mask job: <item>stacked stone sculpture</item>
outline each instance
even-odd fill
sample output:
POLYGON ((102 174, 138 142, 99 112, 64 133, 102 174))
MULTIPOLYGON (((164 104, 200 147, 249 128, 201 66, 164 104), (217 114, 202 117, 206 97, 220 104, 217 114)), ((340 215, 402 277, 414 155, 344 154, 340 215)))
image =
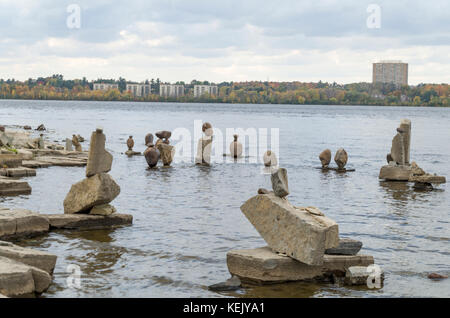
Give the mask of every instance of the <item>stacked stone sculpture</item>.
POLYGON ((236 158, 238 158, 242 156, 243 150, 242 144, 238 141, 238 135, 236 134, 232 137, 234 137, 234 141, 230 144, 230 151, 231 157, 236 158))
POLYGON ((144 152, 144 156, 146 160, 149 167, 152 168, 156 167, 160 158, 160 152, 155 146, 153 143, 153 135, 150 133, 146 135, 145 140, 145 141, 147 148, 144 152))
POLYGON ((66 139, 66 143, 65 150, 68 151, 73 151, 73 144, 71 139, 67 138, 66 139))
POLYGON ((415 182, 415 189, 433 189, 432 184, 440 184, 446 182, 446 177, 434 175, 427 173, 414 162, 410 162, 411 127, 411 121, 407 119, 403 119, 397 129, 397 133, 393 139, 392 143, 391 152, 386 157, 389 164, 384 166, 380 169, 379 179, 387 181, 392 181, 415 182))
POLYGON ((133 136, 129 136, 128 140, 127 141, 127 145, 128 149, 125 153, 126 155, 130 157, 135 155, 139 155, 142 153, 133 151, 134 143, 133 136))
POLYGON ((157 132, 155 135, 159 138, 156 143, 156 146, 160 153, 160 157, 162 161, 164 166, 166 167, 170 166, 173 160, 175 153, 175 147, 171 146, 170 143, 169 139, 171 136, 171 132, 169 131, 160 131, 162 132, 157 132))
POLYGON ((335 155, 334 160, 338 168, 334 168, 329 166, 331 161, 332 155, 331 150, 327 149, 322 152, 319 156, 319 158, 321 162, 322 167, 320 168, 324 171, 333 170, 340 172, 345 172, 356 171, 353 169, 346 169, 345 167, 348 161, 348 155, 345 149, 342 148, 338 149, 335 155))
POLYGON ((82 147, 80 143, 79 138, 74 134, 72 138, 72 143, 74 147, 75 145, 75 149, 77 152, 81 152, 82 151, 82 147))
POLYGON ((263 158, 264 163, 265 167, 275 167, 278 165, 278 161, 276 155, 273 151, 269 150, 267 150, 264 155, 263 158))
POLYGON ((102 129, 98 128, 92 133, 91 137, 88 161, 86 169, 86 178, 72 186, 64 201, 64 214, 87 213, 101 215, 108 215, 115 212, 115 208, 108 204, 120 194, 120 187, 108 173, 111 169, 112 165, 113 157, 109 152, 105 150, 106 137, 103 133, 102 129))
POLYGON ((289 193, 287 170, 280 167, 271 177, 273 191, 262 189, 257 190, 259 194, 251 198, 241 206, 241 210, 269 246, 255 249, 230 251, 227 255, 227 263, 230 274, 237 277, 245 283, 269 284, 303 280, 334 281, 337 276, 344 277, 348 268, 355 266, 368 266, 374 263, 373 256, 359 255, 358 253, 362 246, 362 242, 339 238, 338 224, 326 216, 317 207, 298 207, 291 204, 286 198, 289 193))
POLYGON ((211 163, 211 157, 213 137, 213 128, 211 124, 207 122, 208 123, 204 123, 202 127, 202 131, 204 135, 203 137, 199 139, 197 149, 197 153, 196 157, 195 162, 198 165, 204 165, 209 166, 211 163))

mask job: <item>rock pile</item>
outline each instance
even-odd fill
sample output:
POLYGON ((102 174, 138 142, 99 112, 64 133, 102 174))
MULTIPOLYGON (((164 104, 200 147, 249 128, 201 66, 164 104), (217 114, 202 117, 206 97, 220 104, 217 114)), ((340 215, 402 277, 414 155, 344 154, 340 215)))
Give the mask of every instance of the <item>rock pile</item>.
POLYGON ((411 127, 411 121, 407 119, 403 119, 397 129, 397 133, 392 142, 391 152, 386 156, 388 164, 382 167, 378 178, 387 181, 395 181, 414 182, 417 189, 433 189, 432 184, 440 184, 446 182, 446 177, 434 175, 427 173, 414 162, 410 162, 411 127))
POLYGON ((89 152, 88 161, 86 169, 86 176, 87 178, 73 185, 72 186, 64 201, 64 214, 86 213, 108 215, 116 211, 107 204, 114 200, 120 194, 120 187, 108 173, 111 169, 113 158, 111 154, 105 150, 106 137, 103 133, 102 129, 98 128, 95 132, 92 133, 89 152))
POLYGON ((230 251, 227 255, 227 265, 232 276, 236 276, 243 282, 264 284, 308 280, 333 281, 338 277, 344 277, 348 268, 352 266, 368 266, 374 263, 373 257, 358 254, 362 246, 361 242, 348 239, 340 239, 337 223, 323 214, 317 207, 298 207, 291 204, 286 197, 289 193, 287 173, 286 169, 282 168, 273 173, 271 177, 273 192, 263 189, 258 190, 258 195, 250 199, 241 206, 241 210, 250 222, 266 242, 269 247, 247 250, 240 250, 230 251))
POLYGON ((173 160, 175 153, 175 147, 171 146, 170 143, 169 139, 171 136, 171 132, 167 131, 161 131, 154 134, 159 138, 156 143, 156 147, 159 151, 160 153, 160 157, 162 161, 164 166, 166 167, 170 166, 173 160))
POLYGON ((75 145, 75 150, 78 152, 82 152, 82 147, 80 143, 79 138, 74 134, 72 138, 72 143, 74 147, 75 145))
POLYGON ((128 149, 125 153, 126 155, 130 157, 135 155, 139 155, 142 153, 133 151, 134 144, 133 136, 129 136, 128 140, 127 141, 127 145, 128 149))
POLYGON ((145 143, 147 147, 147 148, 144 152, 144 156, 146 160, 149 167, 152 168, 156 167, 158 162, 160 158, 160 152, 155 146, 153 143, 153 135, 149 133, 149 134, 146 135, 145 139, 145 143))

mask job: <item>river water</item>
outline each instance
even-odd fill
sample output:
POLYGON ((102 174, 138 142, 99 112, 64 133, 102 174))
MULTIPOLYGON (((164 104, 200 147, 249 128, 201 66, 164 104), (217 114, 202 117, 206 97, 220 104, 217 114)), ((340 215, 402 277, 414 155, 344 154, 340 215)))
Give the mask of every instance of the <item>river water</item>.
MULTIPOLYGON (((446 184, 430 192, 416 192, 410 184, 379 182, 378 174, 390 149, 392 139, 402 117, 412 120, 411 158, 427 171, 450 177, 450 109, 399 107, 198 104, 41 101, 15 101, 1 100, 0 105, 0 124, 37 126, 42 123, 48 128, 47 139, 60 141, 77 133, 88 139, 97 126, 103 127, 107 140, 107 149, 115 156, 111 174, 121 188, 121 194, 112 202, 119 212, 134 215, 134 225, 111 230, 63 232, 53 232, 46 236, 22 241, 22 245, 44 250, 58 255, 53 284, 44 297, 371 297, 450 297, 450 280, 432 281, 426 277, 431 271, 450 275, 450 192, 446 184), (261 173, 261 163, 256 161, 251 151, 247 157, 236 162, 218 162, 209 168, 196 166, 188 160, 176 161, 170 169, 148 170, 143 156, 129 158, 124 155, 128 135, 134 135, 136 151, 144 151, 144 136, 150 132, 185 128, 194 136, 194 120, 208 121, 223 132, 228 128, 268 128, 270 143, 271 128, 279 129, 279 164, 288 170, 291 203, 301 206, 317 206, 329 217, 338 222, 341 236, 361 240, 364 245, 361 253, 373 255, 386 274, 385 286, 379 290, 299 283, 250 288, 230 293, 216 293, 208 291, 207 286, 230 278, 226 264, 226 251, 266 246, 263 240, 238 208, 261 187, 270 188, 270 176, 261 173), (318 154, 328 147, 334 152, 343 146, 349 154, 348 167, 357 170, 348 174, 326 173, 313 168, 320 166, 318 154), (67 267, 73 263, 81 268, 81 288, 69 287, 70 275, 67 267)), ((42 213, 63 213, 63 201, 72 184, 84 178, 85 168, 53 167, 36 171, 38 176, 27 179, 33 190, 31 195, 0 199, 0 205, 28 209, 42 213)), ((247 142, 246 151, 252 148, 247 142)))

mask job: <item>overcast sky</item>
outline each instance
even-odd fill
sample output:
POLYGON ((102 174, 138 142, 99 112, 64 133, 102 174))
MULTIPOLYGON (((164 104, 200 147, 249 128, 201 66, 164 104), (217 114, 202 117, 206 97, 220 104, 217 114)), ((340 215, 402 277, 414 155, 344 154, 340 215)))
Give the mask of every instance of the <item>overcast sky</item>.
POLYGON ((382 59, 401 60, 409 63, 409 84, 428 83, 450 83, 450 0, 411 1, 401 0, 378 1, 374 0, 313 0, 309 1, 289 0, 208 0, 129 0, 125 1, 105 0, 0 0, 0 78, 15 78, 21 80, 61 73, 67 78, 116 78, 120 76, 137 81, 159 77, 163 81, 209 80, 214 82, 255 80, 290 81, 323 81, 343 83, 371 81, 372 63, 382 59), (371 14, 367 12, 368 4, 378 4, 381 9, 381 28, 368 28, 367 20, 371 14), (68 28, 67 19, 74 16, 66 10, 70 4, 79 4, 81 23, 80 28, 68 28))

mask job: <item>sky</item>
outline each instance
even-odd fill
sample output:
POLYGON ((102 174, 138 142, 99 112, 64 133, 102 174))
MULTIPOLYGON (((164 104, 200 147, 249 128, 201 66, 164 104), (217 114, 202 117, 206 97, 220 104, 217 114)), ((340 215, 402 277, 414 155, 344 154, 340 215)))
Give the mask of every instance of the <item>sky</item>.
POLYGON ((322 81, 342 83, 372 82, 372 63, 381 60, 400 60, 409 63, 409 83, 413 85, 420 83, 450 83, 450 0, 409 1, 401 0, 314 0, 310 1, 292 0, 208 0, 129 0, 125 1, 107 0, 0 0, 0 78, 14 78, 20 80, 62 73, 66 79, 85 77, 89 79, 122 77, 136 82, 158 77, 165 82, 207 80, 211 82, 234 81, 292 81, 313 82, 322 81))

